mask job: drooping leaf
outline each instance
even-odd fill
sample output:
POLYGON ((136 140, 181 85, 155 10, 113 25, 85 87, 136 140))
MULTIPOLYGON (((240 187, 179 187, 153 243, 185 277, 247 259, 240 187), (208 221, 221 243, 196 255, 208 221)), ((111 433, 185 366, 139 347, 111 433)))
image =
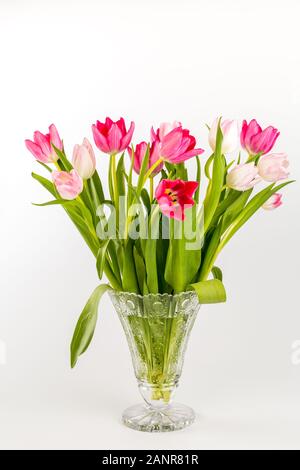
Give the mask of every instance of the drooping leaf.
POLYGON ((214 279, 212 280, 203 281, 189 285, 189 290, 193 289, 197 293, 200 304, 208 304, 226 302, 226 292, 223 283, 218 279, 214 279))
POLYGON ((89 345, 93 337, 98 315, 98 307, 100 300, 102 296, 107 290, 111 288, 110 286, 105 284, 97 287, 93 292, 91 296, 85 306, 77 322, 71 343, 71 367, 73 368, 76 364, 78 357, 85 352, 89 345))

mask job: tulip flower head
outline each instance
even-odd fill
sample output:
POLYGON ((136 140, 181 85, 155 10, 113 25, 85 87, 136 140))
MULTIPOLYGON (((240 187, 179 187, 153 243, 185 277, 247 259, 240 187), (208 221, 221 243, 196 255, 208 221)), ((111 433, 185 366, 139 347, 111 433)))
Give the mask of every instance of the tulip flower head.
MULTIPOLYGON (((222 152, 226 154, 235 151, 239 144, 239 132, 237 120, 221 119, 220 127, 223 135, 222 146, 222 152)), ((208 138, 211 149, 215 151, 216 144, 216 140, 219 118, 216 118, 212 124, 210 129, 208 138)))
POLYGON ((129 145, 131 141, 135 125, 132 121, 128 132, 126 129, 125 123, 123 118, 120 118, 118 121, 114 122, 108 117, 107 117, 104 124, 97 120, 96 124, 92 125, 92 130, 96 146, 104 153, 113 154, 119 153, 125 150, 129 145))
POLYGON ((93 149, 88 139, 84 138, 82 145, 77 144, 74 146, 73 153, 72 163, 77 172, 83 179, 87 179, 91 178, 95 171, 96 167, 96 161, 93 149))
POLYGON ((283 179, 286 179, 289 175, 288 169, 289 165, 287 154, 283 153, 274 153, 261 157, 259 161, 257 166, 259 175, 266 181, 271 182, 276 182, 283 179))
POLYGON ((43 135, 40 131, 35 131, 34 134, 33 141, 26 139, 25 144, 27 148, 34 156, 37 160, 43 163, 51 163, 55 162, 59 158, 57 154, 52 146, 52 144, 57 148, 62 151, 63 149, 63 145, 62 141, 54 124, 49 125, 49 133, 43 135))
POLYGON ((240 164, 235 166, 227 175, 226 183, 228 187, 234 189, 238 191, 245 191, 252 188, 255 184, 262 180, 258 175, 258 170, 253 161, 250 163, 240 164))
POLYGON ((72 200, 76 198, 83 190, 83 181, 81 177, 74 168, 70 172, 62 171, 52 171, 52 179, 57 190, 59 194, 63 199, 72 200))
POLYGON ((247 150, 248 153, 254 155, 261 154, 265 154, 269 152, 273 147, 280 133, 276 128, 270 126, 263 130, 262 129, 255 119, 252 119, 248 125, 246 120, 243 121, 242 129, 240 137, 242 147, 247 150))
MULTIPOLYGON (((136 145, 134 152, 134 161, 133 166, 135 173, 139 174, 141 169, 142 163, 145 156, 148 144, 144 141, 136 145)), ((149 151, 150 153, 149 157, 148 170, 152 167, 159 158, 159 145, 158 141, 154 141, 150 147, 149 151)), ((163 167, 163 161, 155 169, 150 176, 154 176, 160 172, 163 167)), ((132 149, 128 146, 128 153, 132 159, 132 149)))
POLYGON ((282 205, 282 194, 278 193, 276 193, 272 195, 262 206, 265 210, 272 210, 282 205))
POLYGON ((195 148, 196 142, 195 137, 191 136, 187 129, 183 129, 181 124, 175 120, 173 123, 162 123, 155 133, 153 127, 151 130, 151 138, 153 142, 157 141, 159 144, 159 158, 168 162, 175 164, 180 163, 194 156, 202 154, 204 150, 199 148, 195 148))
POLYGON ((198 186, 198 182, 194 181, 184 181, 179 179, 175 180, 169 180, 165 179, 160 182, 155 192, 155 195, 162 213, 168 217, 178 220, 185 220, 185 210, 193 206, 195 202, 192 198, 198 186))

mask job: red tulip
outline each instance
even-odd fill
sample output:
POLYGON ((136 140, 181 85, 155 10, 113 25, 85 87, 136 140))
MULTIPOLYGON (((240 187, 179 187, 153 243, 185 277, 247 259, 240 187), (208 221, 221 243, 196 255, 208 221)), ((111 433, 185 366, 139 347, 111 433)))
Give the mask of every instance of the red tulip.
POLYGON ((42 134, 41 132, 37 131, 34 132, 34 140, 32 141, 28 139, 25 140, 25 144, 27 148, 34 156, 38 161, 45 163, 49 163, 57 161, 58 156, 52 146, 52 144, 60 150, 63 150, 63 145, 57 130, 54 124, 49 125, 49 134, 42 134))
POLYGON ((280 133, 276 128, 270 126, 263 130, 262 129, 255 119, 252 119, 248 125, 246 120, 243 121, 242 129, 240 138, 242 147, 246 149, 249 154, 255 155, 260 153, 265 154, 269 152, 273 147, 280 133))
POLYGON ((180 163, 194 156, 202 154, 205 150, 195 148, 196 142, 195 137, 191 136, 187 129, 183 129, 181 124, 175 121, 173 124, 165 123, 161 124, 160 128, 155 132, 153 128, 151 130, 152 141, 159 141, 159 158, 160 158, 171 163, 180 163))
POLYGON ((184 181, 179 179, 175 180, 169 180, 165 179, 161 181, 156 190, 155 195, 162 213, 168 217, 178 220, 185 220, 185 210, 193 206, 195 202, 192 198, 198 186, 198 182, 194 181, 184 181))
MULTIPOLYGON (((134 165, 133 167, 136 173, 139 174, 141 169, 142 163, 145 156, 148 144, 146 142, 142 142, 137 144, 134 152, 134 165)), ((156 141, 151 144, 150 151, 148 167, 147 169, 151 168, 159 158, 159 143, 156 141)), ((160 172, 163 166, 163 163, 160 163, 151 174, 151 176, 154 176, 160 172)), ((132 159, 132 149, 128 146, 128 153, 132 159)))
POLYGON ((126 129, 124 119, 120 118, 118 121, 114 122, 108 117, 107 117, 104 124, 97 120, 96 124, 92 125, 92 130, 96 146, 103 152, 110 154, 115 154, 124 151, 129 145, 131 141, 135 125, 132 121, 128 132, 126 129))

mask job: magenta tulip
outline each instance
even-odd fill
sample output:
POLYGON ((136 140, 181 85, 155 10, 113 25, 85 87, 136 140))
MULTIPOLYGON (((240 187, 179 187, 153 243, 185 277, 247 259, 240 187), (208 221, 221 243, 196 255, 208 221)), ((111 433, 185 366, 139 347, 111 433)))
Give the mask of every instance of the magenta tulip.
POLYGON ((257 183, 262 179, 258 175, 258 171, 256 166, 255 166, 254 162, 249 163, 237 165, 228 173, 226 181, 227 186, 238 191, 244 191, 249 189, 253 187, 257 183))
POLYGON ((283 179, 287 178, 289 174, 288 170, 289 164, 287 154, 283 153, 275 153, 273 154, 269 154, 262 157, 260 159, 257 166, 259 175, 266 181, 271 182, 276 182, 283 179))
POLYGON ((63 147, 62 141, 54 124, 49 125, 49 133, 43 135, 40 131, 35 131, 34 134, 33 141, 26 139, 25 144, 27 148, 34 156, 37 160, 43 163, 51 163, 55 162, 59 158, 57 154, 52 146, 52 144, 57 148, 62 151, 63 147))
POLYGON ((204 150, 199 148, 195 148, 196 142, 195 137, 191 136, 188 130, 182 128, 181 124, 175 121, 173 124, 165 123, 161 124, 160 128, 155 132, 153 128, 151 130, 151 137, 153 142, 156 141, 159 143, 159 158, 168 162, 175 164, 180 163, 194 156, 202 154, 204 150))
POLYGON ((132 121, 128 132, 126 129, 124 119, 120 118, 118 121, 114 122, 108 117, 107 117, 104 124, 97 120, 96 124, 92 125, 92 130, 96 146, 103 152, 110 154, 115 154, 124 151, 129 145, 131 141, 135 125, 132 121))
POLYGON ((246 120, 243 121, 242 129, 240 138, 242 147, 247 150, 249 154, 265 154, 269 152, 273 147, 280 133, 276 128, 270 126, 263 130, 262 129, 255 119, 252 119, 248 125, 246 120))
MULTIPOLYGON (((136 173, 139 174, 141 169, 142 163, 145 156, 148 144, 146 142, 142 142, 137 144, 134 152, 134 160, 133 167, 136 173)), ((159 143, 155 140, 150 147, 150 151, 148 167, 147 169, 151 168, 159 158, 159 143)), ((160 172, 163 167, 163 163, 160 163, 154 170, 150 176, 154 176, 160 172)), ((128 153, 132 159, 132 149, 128 146, 128 153)))
POLYGON ((70 172, 62 171, 52 171, 52 179, 57 190, 59 194, 63 199, 72 200, 76 198, 83 190, 83 181, 81 177, 74 168, 70 172))
POLYGON ((282 194, 278 193, 276 193, 272 195, 262 206, 265 210, 272 210, 282 205, 282 194))
POLYGON ((168 217, 178 220, 185 220, 185 210, 193 206, 195 202, 192 198, 198 186, 198 182, 194 181, 184 181, 179 179, 175 180, 168 180, 166 179, 161 181, 156 190, 155 195, 162 213, 168 217))
POLYGON ((93 149, 88 139, 84 138, 82 145, 77 144, 74 146, 72 163, 77 172, 83 179, 87 179, 91 178, 95 171, 96 167, 96 161, 93 149))

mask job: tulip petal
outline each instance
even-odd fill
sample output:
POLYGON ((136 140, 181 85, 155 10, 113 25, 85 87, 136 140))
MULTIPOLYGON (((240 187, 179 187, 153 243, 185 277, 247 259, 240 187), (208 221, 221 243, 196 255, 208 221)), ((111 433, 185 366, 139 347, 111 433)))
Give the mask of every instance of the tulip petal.
POLYGON ((25 144, 27 148, 33 155, 37 160, 42 162, 45 163, 49 163, 49 159, 47 155, 46 155, 42 152, 41 147, 34 142, 28 139, 26 139, 25 142, 25 144))
POLYGON ((120 145, 122 137, 122 134, 117 124, 113 123, 110 128, 108 132, 107 139, 110 151, 110 153, 115 153, 119 151, 120 149, 120 145))
POLYGON ((96 145, 99 149, 100 150, 105 153, 110 153, 110 149, 106 139, 103 134, 101 134, 96 125, 92 125, 92 129, 94 140, 96 145))
POLYGON ((126 149, 129 145, 131 141, 135 127, 134 121, 133 123, 132 121, 129 129, 127 133, 123 137, 121 141, 120 151, 122 151, 126 149))
POLYGON ((50 142, 54 144, 54 146, 60 150, 64 149, 63 148, 63 145, 57 130, 55 125, 53 124, 52 124, 49 126, 50 142))

